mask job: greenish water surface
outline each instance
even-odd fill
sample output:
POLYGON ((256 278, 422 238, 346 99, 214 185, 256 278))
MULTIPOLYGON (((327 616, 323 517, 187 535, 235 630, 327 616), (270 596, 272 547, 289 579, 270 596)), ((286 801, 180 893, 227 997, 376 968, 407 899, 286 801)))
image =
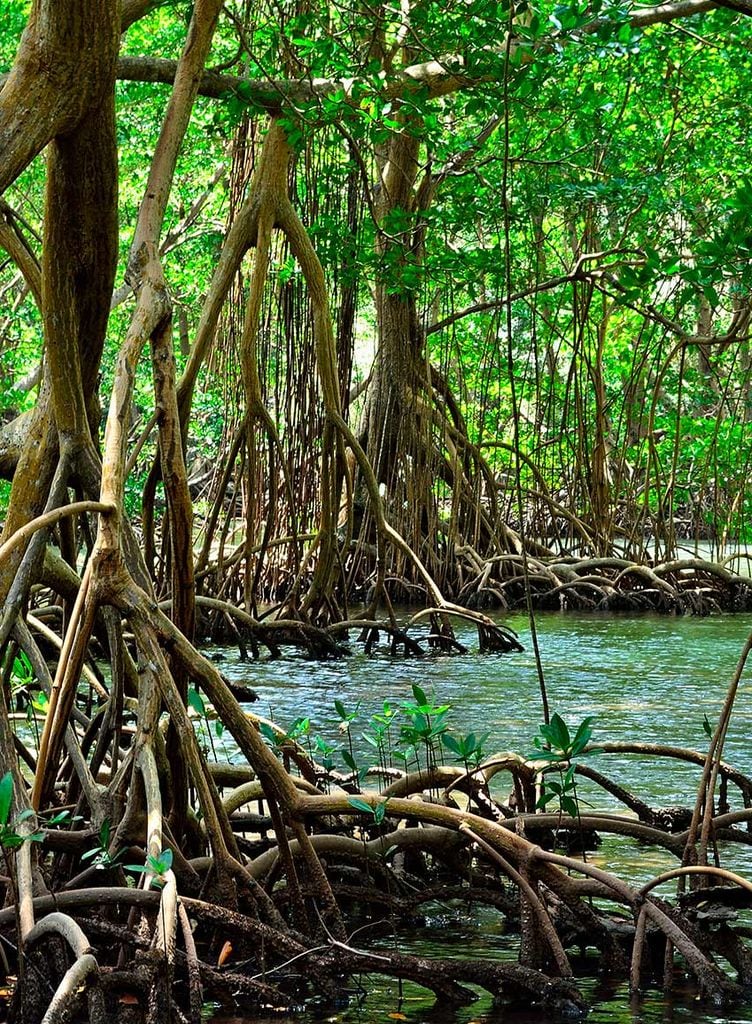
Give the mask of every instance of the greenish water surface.
MULTIPOLYGON (((593 715, 594 741, 637 740, 707 749, 703 717, 715 722, 752 623, 748 615, 687 618, 550 615, 537 617, 539 642, 550 707, 571 725, 593 715)), ((352 730, 366 765, 368 748, 357 738, 386 699, 395 705, 411 699, 414 682, 435 697, 435 703, 451 704, 450 726, 458 732, 490 733, 486 752, 514 750, 527 755, 542 719, 540 692, 527 620, 516 616, 499 619, 519 632, 524 654, 478 656, 475 631, 462 626, 457 636, 471 648, 469 655, 434 657, 419 661, 389 658, 384 652, 365 656, 353 642, 353 657, 335 662, 312 662, 294 653, 275 661, 242 663, 231 649, 216 652, 227 677, 255 688, 260 699, 252 708, 288 728, 299 716, 311 717, 311 732, 343 747, 333 700, 338 699, 350 710, 360 703, 360 715, 352 730)), ((422 989, 405 985, 401 1000, 396 982, 372 977, 366 983, 368 998, 359 1003, 354 995, 346 1011, 322 1018, 340 1024, 373 1024, 406 1018, 412 1024, 431 1021, 437 1024, 525 1024, 543 1019, 539 1013, 494 1009, 484 1001, 455 1013, 441 1012, 422 989)), ((752 1024, 752 1004, 724 1015, 681 990, 668 999, 657 992, 629 1001, 626 986, 585 979, 582 986, 593 1007, 588 1020, 595 1024, 711 1024, 718 1021, 752 1024)), ((400 946, 427 954, 487 957, 516 956, 517 936, 505 937, 502 919, 485 911, 469 918, 466 908, 436 907, 400 946)), ((700 769, 694 766, 628 756, 599 755, 590 762, 654 806, 692 805, 700 769)), ((637 884, 674 865, 668 854, 608 836, 591 860, 637 884)), ((726 743, 725 760, 752 774, 752 703, 745 673, 726 743)), ((752 877, 752 847, 723 850, 723 864, 752 877)), ((601 792, 585 790, 582 795, 600 810, 617 810, 616 801, 601 792)))

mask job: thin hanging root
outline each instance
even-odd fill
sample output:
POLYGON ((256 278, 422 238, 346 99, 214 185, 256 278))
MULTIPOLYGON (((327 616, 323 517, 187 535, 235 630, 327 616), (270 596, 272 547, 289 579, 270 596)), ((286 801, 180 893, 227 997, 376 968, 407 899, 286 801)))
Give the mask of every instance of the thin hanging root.
POLYGON ((182 749, 191 776, 196 787, 214 857, 215 866, 220 873, 231 870, 239 858, 239 853, 226 816, 222 814, 220 801, 210 776, 205 773, 197 739, 162 652, 147 621, 140 612, 139 606, 134 606, 132 616, 134 632, 142 649, 154 664, 156 683, 180 737, 182 749))
POLYGON ((204 993, 201 981, 200 970, 194 938, 187 912, 183 903, 179 900, 178 907, 178 914, 186 957, 189 988, 190 1012, 190 1018, 191 1024, 200 1024, 202 1017, 202 1009, 204 1002, 204 993))
POLYGON ((91 635, 97 604, 91 593, 92 561, 88 560, 61 654, 51 692, 45 725, 40 742, 36 773, 32 793, 32 806, 38 811, 51 791, 57 769, 57 761, 74 703, 79 676, 91 635))
POLYGON ((144 888, 149 889, 154 881, 163 882, 160 906, 154 938, 154 947, 161 951, 168 963, 172 963, 174 958, 175 938, 177 923, 177 884, 173 871, 169 869, 157 875, 149 861, 159 862, 163 851, 162 818, 162 806, 159 773, 152 747, 146 743, 140 748, 137 763, 142 775, 147 807, 147 861, 144 876, 144 888))
MULTIPOLYGON (((352 452, 363 476, 377 525, 379 553, 384 543, 392 543, 413 563, 436 604, 442 604, 443 597, 435 581, 417 554, 397 531, 387 522, 383 503, 370 461, 342 415, 339 393, 336 352, 324 272, 314 248, 302 223, 287 194, 287 182, 284 174, 289 156, 289 147, 281 125, 276 122, 269 129, 266 142, 273 152, 279 148, 278 169, 284 173, 275 175, 277 223, 287 239, 293 254, 298 261, 309 290, 313 312, 317 367, 326 417, 352 452)), ((319 542, 329 548, 336 522, 336 515, 342 483, 341 474, 329 484, 322 473, 321 491, 322 519, 319 542)), ((316 582, 327 583, 329 568, 321 557, 316 568, 316 582)), ((309 604, 314 598, 309 594, 309 604)))

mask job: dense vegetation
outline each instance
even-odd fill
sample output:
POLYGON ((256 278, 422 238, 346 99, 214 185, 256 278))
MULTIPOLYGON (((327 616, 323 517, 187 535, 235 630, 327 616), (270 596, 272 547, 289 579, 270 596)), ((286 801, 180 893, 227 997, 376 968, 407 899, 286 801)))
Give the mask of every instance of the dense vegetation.
POLYGON ((338 776, 318 753, 245 713, 218 670, 192 647, 197 636, 231 634, 255 654, 295 643, 317 657, 340 657, 346 633, 420 657, 427 652, 391 611, 395 600, 420 603, 432 649, 456 651, 452 616, 473 621, 483 651, 514 652, 518 639, 481 610, 516 605, 706 611, 752 607, 752 584, 721 561, 752 533, 749 303, 752 197, 746 150, 752 33, 747 0, 680 0, 662 5, 400 1, 398 6, 155 0, 9 0, 0 36, 0 323, 2 530, 0 538, 0 662, 5 702, 0 712, 0 838, 18 949, 12 1015, 41 1020, 50 996, 31 976, 62 978, 45 1021, 87 1011, 92 1022, 135 1013, 130 994, 151 1021, 200 1010, 201 992, 242 992, 257 1005, 283 1005, 291 994, 265 971, 295 960, 308 988, 332 997, 342 975, 366 969, 415 978, 457 1002, 465 981, 575 1014, 581 1010, 565 945, 591 935, 607 966, 620 970, 631 950, 633 983, 676 947, 705 992, 722 1001, 743 995, 712 959, 722 955, 750 982, 749 950, 729 927, 703 931, 691 916, 588 866, 544 849, 506 823, 525 820, 531 836, 573 814, 586 829, 626 831, 676 852, 683 878, 707 880, 712 836, 748 817, 752 782, 720 764, 737 678, 705 759, 694 751, 675 755, 705 763, 696 809, 685 822, 600 779, 641 821, 581 818, 572 763, 588 751, 589 723, 572 732, 548 709, 542 676, 543 734, 537 755, 486 760, 476 737, 447 735, 441 711, 418 686, 399 737, 423 762, 398 771, 383 751, 393 715, 375 723, 382 795, 364 789, 359 765, 338 776), (473 896, 499 906, 520 929, 525 966, 430 965, 399 952, 369 955, 346 944, 347 901, 408 907, 403 858, 387 864, 390 843, 401 847, 428 894, 473 896), (208 703, 248 760, 241 775, 207 762, 188 710, 203 716, 208 703), (249 972, 220 972, 218 943, 230 931, 246 949, 249 972), (635 921, 622 945, 593 895, 627 905, 635 921), (28 700, 34 730, 14 732, 14 701, 28 700), (512 772, 513 798, 490 791, 498 771, 512 772), (86 935, 98 932, 117 950, 94 957, 86 935), (75 954, 71 968, 48 935, 62 935, 75 954), (93 857, 107 886, 87 889, 93 857), (740 790, 742 807, 729 810, 728 781, 740 790), (500 901, 497 871, 512 883, 500 901), (537 813, 558 796, 560 814, 537 813), (260 799, 260 816, 238 810, 260 799))

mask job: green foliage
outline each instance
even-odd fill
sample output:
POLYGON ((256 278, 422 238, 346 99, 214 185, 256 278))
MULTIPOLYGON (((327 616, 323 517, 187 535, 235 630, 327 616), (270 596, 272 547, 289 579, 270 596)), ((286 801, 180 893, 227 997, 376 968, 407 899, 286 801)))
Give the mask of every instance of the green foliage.
MULTIPOLYGON (((479 442, 503 493, 515 477, 508 450, 513 437, 512 381, 522 413, 519 439, 526 458, 519 483, 530 493, 549 493, 571 514, 609 530, 655 533, 672 516, 686 536, 752 538, 752 499, 747 494, 750 407, 746 342, 712 347, 710 373, 697 373, 692 350, 671 352, 677 338, 694 336, 707 303, 711 333, 722 338, 752 284, 752 191, 744 126, 750 119, 750 22, 726 10, 689 23, 691 32, 660 24, 643 33, 630 25, 631 5, 608 0, 552 2, 524 10, 488 0, 441 4, 429 0, 411 9, 408 37, 399 8, 274 10, 262 4, 239 33, 230 8, 221 17, 210 63, 240 77, 221 99, 199 97, 181 153, 164 225, 169 235, 225 164, 233 134, 261 121, 259 101, 280 101, 279 79, 293 79, 294 102, 283 104, 282 122, 299 159, 291 177, 294 198, 324 267, 335 313, 346 287, 356 291, 355 377, 367 377, 374 322, 373 285, 416 305, 416 320, 425 324, 478 302, 490 305, 428 336, 426 357, 444 372, 472 441, 479 442), (394 208, 383 202, 381 175, 391 142, 407 137, 419 139, 416 193, 394 208), (439 97, 400 73, 403 61, 434 59, 461 77, 463 87, 439 97), (607 514, 596 505, 591 470, 597 425, 606 424, 609 489, 607 514), (506 367, 500 303, 508 288, 525 296, 512 303, 513 365, 506 367), (585 250, 613 254, 583 265, 581 278, 535 293, 542 281, 569 275, 585 250), (504 41, 512 13, 516 19, 509 63, 504 41), (294 83, 317 82, 316 94, 306 96, 294 83), (507 117, 492 130, 503 92, 507 117), (691 454, 672 465, 674 451, 691 454)), ((127 255, 168 95, 161 85, 122 81, 117 84, 121 243, 118 283, 123 280, 127 255)), ((197 217, 163 255, 168 286, 192 339, 219 255, 230 197, 221 175, 197 217)), ((37 393, 17 386, 41 359, 43 332, 39 313, 9 260, 0 266, 0 292, 11 315, 0 339, 0 413, 5 419, 33 408, 37 393)), ((208 367, 195 396, 188 443, 189 461, 217 461, 238 404, 236 329, 222 326, 223 355, 208 367)), ((164 2, 127 30, 128 53, 178 58, 192 4, 164 2)), ((284 436, 290 407, 285 396, 287 338, 282 330, 263 339, 262 387, 284 436)), ((45 174, 39 161, 11 189, 7 198, 23 217, 25 237, 39 255, 45 174)), ((0 40, 0 68, 9 67, 30 7, 27 0, 8 0, 0 40)), ((133 307, 128 302, 112 311, 102 373, 102 398, 105 406, 117 347, 127 331, 133 307)), ((157 452, 153 436, 140 453, 126 486, 126 511, 137 521, 146 474, 157 452)), ((304 293, 296 261, 282 248, 272 253, 271 273, 287 301, 304 293)), ((152 415, 154 402, 148 359, 137 366, 133 441, 152 415)), ((552 509, 531 499, 529 515, 541 529, 552 526, 552 509)), ((441 478, 434 493, 446 522, 452 488, 441 478)), ((9 487, 0 481, 0 517, 9 487)), ((156 499, 158 521, 165 506, 161 488, 156 499)))
POLYGON ((109 819, 105 819, 100 828, 97 838, 97 845, 90 850, 81 855, 82 862, 91 860, 91 866, 104 869, 111 867, 120 862, 125 852, 124 850, 119 850, 113 856, 110 852, 111 837, 111 823, 109 819))
POLYGON ((341 700, 335 698, 334 705, 335 709, 340 718, 342 729, 349 731, 350 725, 357 717, 360 707, 360 701, 353 710, 348 712, 341 700))
POLYGON ((260 722, 258 727, 261 734, 273 748, 278 748, 280 742, 278 736, 278 734, 273 727, 266 722, 260 722))
POLYGON ((9 822, 10 812, 13 796, 13 780, 11 772, 7 772, 0 781, 0 825, 6 826, 9 822))
POLYGON ((393 746, 392 727, 399 713, 397 709, 392 707, 388 701, 383 701, 382 712, 372 715, 369 723, 371 728, 361 734, 363 740, 377 751, 380 767, 385 768, 390 766, 393 752, 393 746))
POLYGON ((25 26, 31 6, 31 0, 5 0, 3 7, 3 23, 0 35, 0 74, 6 73, 10 69, 21 34, 25 26))
POLYGON ((153 876, 153 884, 159 886, 164 884, 166 873, 171 869, 173 861, 173 851, 168 848, 163 850, 156 856, 150 854, 147 857, 145 865, 135 865, 133 864, 125 865, 126 869, 137 874, 148 874, 153 876))
POLYGON ((594 717, 589 716, 582 720, 573 736, 564 720, 555 712, 547 725, 542 723, 539 729, 540 735, 532 739, 536 750, 534 757, 538 760, 549 762, 550 766, 558 771, 559 776, 558 780, 549 778, 546 774, 542 775, 541 784, 541 795, 535 806, 544 810, 552 800, 557 800, 559 812, 577 818, 580 813, 580 807, 575 776, 576 766, 572 763, 575 759, 587 756, 597 752, 593 749, 585 750, 592 737, 591 723, 594 717))
POLYGON ((332 755, 335 751, 335 745, 328 743, 322 736, 317 736, 314 741, 314 747, 317 755, 321 756, 321 764, 326 772, 330 772, 334 766, 334 761, 332 755))
POLYGON ((542 793, 535 806, 543 810, 551 800, 557 799, 560 811, 574 817, 579 816, 579 803, 576 792, 576 785, 574 776, 575 767, 571 765, 565 772, 561 773, 559 781, 546 778, 542 787, 542 793))
POLYGON ((11 668, 11 690, 21 687, 28 687, 35 679, 34 672, 30 661, 27 655, 23 651, 19 650, 15 656, 11 668))
POLYGON ((43 842, 45 833, 38 831, 33 833, 19 832, 18 827, 24 822, 34 817, 34 812, 30 809, 25 809, 16 818, 11 818, 14 788, 12 772, 7 772, 0 780, 0 846, 4 851, 9 852, 16 850, 26 842, 43 842))
POLYGON ((464 736, 455 736, 445 731, 441 738, 444 745, 449 751, 455 755, 457 761, 461 762, 468 772, 471 767, 477 769, 483 758, 483 746, 488 737, 488 733, 478 737, 473 731, 464 736))
POLYGON ((586 717, 579 725, 573 737, 570 734, 568 726, 558 714, 554 712, 548 724, 542 724, 539 728, 540 736, 536 736, 533 741, 538 759, 554 762, 568 761, 580 756, 584 756, 585 748, 590 741, 592 734, 590 723, 595 719, 591 716, 586 717))
POLYGON ((204 700, 195 688, 192 686, 188 688, 187 699, 188 706, 194 710, 199 716, 206 716, 206 705, 204 700))
POLYGON ((356 797, 352 797, 347 800, 352 807, 372 817, 375 825, 379 825, 383 822, 386 812, 388 800, 380 801, 372 805, 361 799, 356 797))

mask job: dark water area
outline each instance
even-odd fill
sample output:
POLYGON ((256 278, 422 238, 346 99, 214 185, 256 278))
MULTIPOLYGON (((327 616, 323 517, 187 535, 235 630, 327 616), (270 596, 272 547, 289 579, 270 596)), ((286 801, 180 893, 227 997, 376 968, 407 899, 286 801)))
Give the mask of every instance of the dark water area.
MULTIPOLYGON (((540 615, 536 621, 550 707, 572 726, 593 715, 593 742, 635 740, 707 749, 704 715, 714 724, 752 623, 747 615, 688 618, 540 615)), ((490 733, 484 749, 488 754, 511 750, 530 755, 542 717, 539 685, 527 619, 513 616, 498 619, 519 632, 524 654, 478 656, 475 630, 459 629, 458 636, 470 649, 469 655, 432 657, 421 661, 394 659, 384 654, 363 655, 354 642, 352 657, 336 662, 312 662, 292 653, 277 661, 242 663, 234 650, 214 651, 227 677, 255 688, 260 698, 250 709, 288 728, 299 716, 311 717, 311 735, 321 735, 340 750, 344 744, 333 700, 341 700, 349 711, 361 705, 352 733, 366 765, 368 748, 359 738, 371 715, 380 711, 385 699, 394 706, 411 699, 415 682, 440 704, 450 704, 449 725, 456 732, 490 733)), ((360 1001, 353 986, 347 1008, 318 1018, 311 1012, 293 1017, 270 1017, 276 1022, 359 1024, 405 1020, 412 1024, 527 1024, 545 1019, 540 1012, 494 1008, 487 998, 459 1011, 443 1011, 423 989, 372 976, 363 981, 369 995, 360 1001)), ((581 986, 591 1005, 590 1024, 752 1024, 752 1004, 721 1014, 678 982, 671 998, 655 991, 630 1001, 626 985, 584 976, 581 986)), ((429 955, 516 958, 518 936, 504 934, 504 919, 487 910, 469 913, 466 907, 436 905, 428 911, 423 925, 399 936, 400 948, 429 955)), ((595 755, 589 762, 654 806, 692 806, 700 771, 697 766, 624 755, 595 755)), ((603 844, 589 859, 635 884, 644 882, 676 863, 667 852, 604 836, 603 844)), ((725 748, 725 760, 752 775, 751 665, 742 682, 725 748)), ((722 865, 752 877, 752 847, 722 849, 722 865)), ((622 810, 613 798, 599 790, 584 788, 581 795, 597 810, 622 810)), ((351 940, 374 949, 366 930, 351 940)))

